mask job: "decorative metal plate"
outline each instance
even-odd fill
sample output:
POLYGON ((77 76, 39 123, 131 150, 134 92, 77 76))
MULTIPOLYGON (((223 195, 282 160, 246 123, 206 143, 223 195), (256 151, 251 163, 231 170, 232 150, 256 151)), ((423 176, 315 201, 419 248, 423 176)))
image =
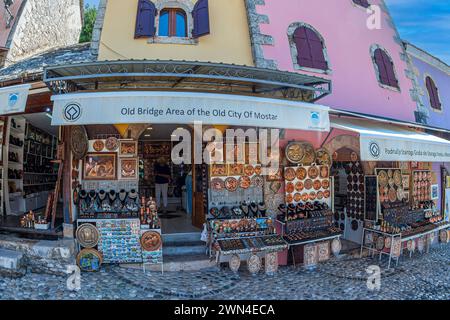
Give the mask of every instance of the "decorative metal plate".
POLYGON ((342 249, 342 244, 340 240, 338 239, 333 239, 331 243, 331 247, 332 253, 336 256, 338 256, 340 253, 342 249))
POLYGON ((76 237, 80 245, 85 248, 92 248, 96 246, 97 246, 99 238, 99 232, 97 228, 93 225, 91 224, 84 224, 79 227, 78 228, 76 232, 76 237))
POLYGON ((247 262, 248 270, 252 275, 256 275, 261 269, 262 265, 261 260, 257 255, 253 254, 248 258, 247 262))
POLYGON ((148 231, 144 233, 143 233, 140 240, 140 243, 143 250, 149 252, 157 251, 161 248, 162 244, 162 240, 161 236, 158 232, 152 231, 148 231))
POLYGON ((71 132, 71 149, 75 160, 80 160, 84 158, 88 152, 89 146, 89 144, 87 134, 85 128, 82 126, 73 126, 71 132))
POLYGON ((233 255, 232 255, 229 261, 229 267, 232 272, 237 273, 239 269, 241 264, 241 260, 239 256, 240 255, 235 254, 233 255))
POLYGON ((93 144, 93 149, 97 152, 102 152, 105 147, 105 143, 101 140, 95 140, 93 144))
POLYGON ((108 151, 116 151, 119 147, 119 140, 117 138, 113 137, 109 137, 106 141, 105 146, 108 151))
POLYGON ((302 143, 298 142, 290 142, 286 148, 285 154, 288 161, 292 163, 297 164, 301 163, 305 155, 305 151, 304 146, 302 143))
POLYGON ((278 270, 278 253, 274 252, 272 253, 270 253, 266 254, 265 259, 265 273, 269 275, 275 274, 278 270))
POLYGON ((440 242, 444 243, 448 243, 450 241, 449 237, 450 235, 450 231, 446 230, 441 230, 439 236, 440 242))
POLYGON ((101 254, 101 253, 94 249, 82 249, 77 256, 77 264, 79 268, 83 271, 88 272, 95 272, 99 271, 103 262, 103 258, 101 254))

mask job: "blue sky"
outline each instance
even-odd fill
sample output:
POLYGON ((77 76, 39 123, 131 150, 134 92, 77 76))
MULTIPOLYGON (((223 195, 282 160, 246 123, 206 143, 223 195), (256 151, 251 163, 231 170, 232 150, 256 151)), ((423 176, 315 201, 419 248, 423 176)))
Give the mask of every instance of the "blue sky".
MULTIPOLYGON (((385 0, 390 10, 402 38, 427 51, 441 59, 448 64, 450 64, 450 0, 385 0)), ((91 5, 97 5, 99 0, 85 0, 85 2, 91 5)), ((331 1, 342 1, 340 0, 328 0, 331 1)))

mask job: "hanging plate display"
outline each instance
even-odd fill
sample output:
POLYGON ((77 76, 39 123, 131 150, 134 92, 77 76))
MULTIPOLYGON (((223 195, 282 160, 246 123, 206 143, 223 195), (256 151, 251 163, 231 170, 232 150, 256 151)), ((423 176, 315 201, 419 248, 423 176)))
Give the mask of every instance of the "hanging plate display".
POLYGON ((98 140, 94 141, 93 145, 93 149, 97 152, 102 152, 105 147, 105 145, 103 141, 101 140, 98 140))
POLYGON ((233 177, 228 177, 225 181, 225 187, 227 191, 231 192, 235 192, 237 189, 239 185, 239 183, 237 179, 233 177))
POLYGON ((261 269, 262 265, 261 260, 257 255, 253 254, 248 258, 247 262, 248 270, 252 275, 256 275, 261 269))
POLYGON ((71 132, 70 142, 71 144, 71 149, 73 154, 73 158, 76 160, 80 160, 84 158, 88 152, 89 146, 89 144, 87 134, 85 128, 82 126, 73 126, 71 132))
POLYGON ((232 255, 229 261, 229 267, 232 272, 237 273, 239 269, 241 264, 241 260, 239 256, 240 255, 235 254, 233 255, 232 255))
POLYGON ((100 269, 103 262, 103 258, 101 254, 101 253, 94 249, 84 249, 79 252, 76 259, 78 267, 83 271, 88 272, 98 272, 100 269))
POLYGON ((239 187, 245 190, 249 188, 251 185, 251 179, 247 176, 243 176, 239 178, 239 187))
POLYGON ((152 252, 157 251, 161 248, 162 244, 162 240, 161 236, 158 232, 150 231, 146 231, 146 232, 142 234, 140 241, 141 246, 143 251, 152 252))
POLYGON ((324 165, 331 166, 332 164, 332 158, 329 152, 325 148, 321 148, 316 151, 316 163, 320 165, 324 165))
POLYGON ((381 170, 378 175, 379 186, 383 187, 387 186, 388 182, 388 177, 386 171, 382 170, 381 170))
POLYGON ((225 185, 224 180, 223 180, 219 178, 213 178, 211 181, 211 189, 214 191, 222 191, 225 187, 225 185))
POLYGON ((110 137, 106 140, 105 145, 106 149, 109 151, 116 151, 119 147, 119 140, 116 138, 114 137, 110 137))
POLYGON ((93 225, 91 224, 82 224, 77 230, 76 232, 76 236, 77 240, 82 247, 87 248, 92 248, 96 246, 97 246, 99 238, 99 232, 97 228, 93 225))
POLYGON ((301 163, 305 155, 305 149, 303 143, 297 142, 292 142, 287 145, 285 153, 287 160, 292 163, 297 164, 301 163))
POLYGON ((285 171, 285 179, 288 181, 293 181, 296 177, 296 173, 294 168, 286 168, 285 171))
POLYGON ((301 162, 302 162, 303 165, 310 165, 315 162, 316 158, 316 156, 314 148, 311 144, 307 143, 304 143, 304 146, 305 154, 301 162))
POLYGON ((341 239, 334 239, 331 243, 331 250, 333 254, 337 257, 340 253, 342 249, 342 244, 340 240, 341 239))

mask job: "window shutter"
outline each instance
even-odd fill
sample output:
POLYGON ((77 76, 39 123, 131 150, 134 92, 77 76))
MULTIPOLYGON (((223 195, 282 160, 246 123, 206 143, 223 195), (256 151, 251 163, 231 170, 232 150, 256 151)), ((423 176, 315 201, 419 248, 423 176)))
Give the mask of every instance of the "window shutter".
POLYGON ((369 0, 353 0, 354 3, 365 8, 368 8, 370 5, 368 1, 369 0))
POLYGON ((328 65, 326 60, 325 60, 323 44, 321 40, 317 34, 312 30, 307 28, 306 32, 311 52, 311 56, 312 60, 313 68, 324 70, 328 69, 328 65))
POLYGON ((305 27, 301 27, 296 29, 293 35, 294 43, 296 44, 297 52, 297 62, 299 66, 313 68, 313 63, 311 53, 311 51, 306 33, 306 29, 305 27))
POLYGON ((427 77, 426 80, 426 85, 430 98, 431 107, 438 110, 441 110, 441 104, 439 99, 438 90, 433 80, 429 77, 427 77))
POLYGON ((192 13, 194 24, 193 33, 193 37, 196 38, 210 34, 210 28, 209 9, 208 0, 198 0, 194 8, 192 13))
POLYGON ((393 62, 392 61, 386 53, 387 52, 381 51, 382 54, 388 80, 388 85, 392 86, 393 87, 398 87, 398 81, 395 75, 393 62))
POLYGON ((374 54, 375 62, 378 67, 379 77, 380 77, 380 81, 382 84, 389 85, 389 79, 387 73, 386 67, 384 63, 383 53, 381 49, 377 49, 374 54))
POLYGON ((152 1, 146 0, 139 0, 138 7, 137 17, 136 21, 135 38, 147 38, 155 36, 155 24, 156 8, 152 1))

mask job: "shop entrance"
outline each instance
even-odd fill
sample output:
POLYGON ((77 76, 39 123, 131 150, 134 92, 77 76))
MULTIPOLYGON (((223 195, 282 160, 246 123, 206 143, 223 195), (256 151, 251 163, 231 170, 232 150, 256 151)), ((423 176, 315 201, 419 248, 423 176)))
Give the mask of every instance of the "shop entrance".
POLYGON ((200 232, 200 225, 196 222, 194 210, 195 204, 194 184, 196 171, 191 164, 184 164, 178 165, 173 163, 171 157, 172 149, 177 144, 171 141, 171 135, 176 129, 180 128, 191 130, 190 126, 174 125, 148 125, 146 129, 141 134, 138 141, 139 149, 139 188, 141 196, 152 197, 157 201, 162 230, 163 234, 185 233, 200 232))

